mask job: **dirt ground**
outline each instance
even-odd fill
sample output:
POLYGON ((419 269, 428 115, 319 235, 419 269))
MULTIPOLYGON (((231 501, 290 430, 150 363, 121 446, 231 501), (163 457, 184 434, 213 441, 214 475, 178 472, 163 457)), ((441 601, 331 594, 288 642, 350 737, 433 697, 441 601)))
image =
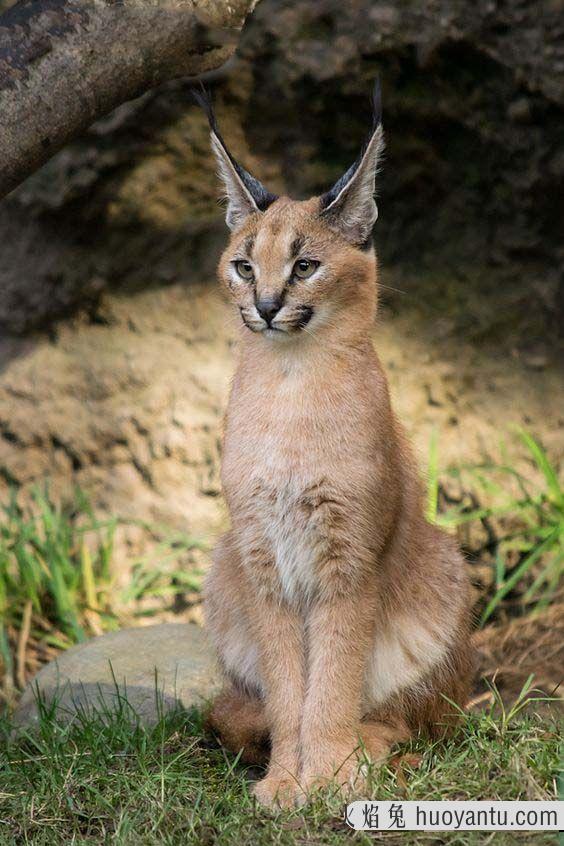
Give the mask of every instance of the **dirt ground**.
MULTIPOLYGON (((99 511, 146 523, 125 531, 133 554, 138 552, 148 527, 166 525, 209 540, 226 524, 219 481, 221 422, 236 357, 238 319, 221 297, 214 282, 207 285, 173 285, 123 297, 108 296, 94 318, 80 318, 61 324, 51 336, 0 342, 0 477, 5 485, 18 484, 23 495, 41 478, 48 478, 54 495, 70 495, 75 484, 87 491, 99 511)), ((385 290, 373 338, 389 378, 394 407, 412 439, 422 471, 426 468, 433 431, 437 435, 440 471, 486 458, 499 459, 501 443, 524 472, 529 472, 522 448, 511 429, 521 425, 540 439, 557 465, 562 460, 564 448, 563 370, 558 349, 537 343, 525 348, 519 339, 474 340, 449 317, 421 305, 412 283, 409 295, 385 290)))

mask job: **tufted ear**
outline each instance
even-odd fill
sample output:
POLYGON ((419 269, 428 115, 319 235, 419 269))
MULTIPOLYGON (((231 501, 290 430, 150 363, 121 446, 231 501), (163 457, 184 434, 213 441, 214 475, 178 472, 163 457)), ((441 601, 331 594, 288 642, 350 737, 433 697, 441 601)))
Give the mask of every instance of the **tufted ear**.
POLYGON ((270 204, 276 200, 277 196, 271 193, 256 179, 247 172, 233 157, 228 150, 218 130, 215 115, 210 97, 202 86, 202 90, 193 90, 193 95, 196 101, 203 109, 207 115, 211 130, 210 135, 212 148, 218 164, 218 174, 224 185, 227 199, 226 222, 230 229, 234 229, 241 225, 249 214, 264 211, 270 204))
POLYGON ((321 199, 321 215, 332 228, 338 231, 350 242, 361 247, 366 245, 370 238, 372 228, 378 216, 378 211, 374 197, 375 191, 375 181, 379 159, 384 148, 383 130, 381 120, 381 95, 379 82, 376 81, 373 93, 373 119, 371 132, 357 160, 321 199))

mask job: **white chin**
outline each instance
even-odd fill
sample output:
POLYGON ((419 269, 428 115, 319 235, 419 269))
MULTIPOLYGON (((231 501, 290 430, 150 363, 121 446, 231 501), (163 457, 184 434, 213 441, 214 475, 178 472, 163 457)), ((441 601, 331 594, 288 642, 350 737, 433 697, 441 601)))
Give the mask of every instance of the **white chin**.
POLYGON ((268 338, 279 339, 284 339, 289 337, 289 333, 285 330, 274 328, 267 328, 262 331, 263 336, 268 338))

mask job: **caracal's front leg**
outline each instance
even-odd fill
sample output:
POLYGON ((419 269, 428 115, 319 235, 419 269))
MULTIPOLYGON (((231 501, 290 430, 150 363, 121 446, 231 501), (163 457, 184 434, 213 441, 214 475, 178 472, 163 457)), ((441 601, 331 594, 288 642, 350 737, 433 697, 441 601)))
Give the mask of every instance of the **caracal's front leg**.
POLYGON ((326 569, 332 568, 334 572, 329 574, 343 587, 322 594, 310 611, 308 622, 309 665, 307 694, 301 732, 302 760, 301 783, 306 793, 317 785, 336 778, 341 785, 352 785, 358 773, 358 761, 361 712, 361 699, 367 659, 373 644, 376 614, 376 594, 375 577, 363 580, 363 584, 341 581, 338 571, 347 572, 348 568, 337 561, 329 564, 326 569))
POLYGON ((266 776, 254 786, 254 794, 262 804, 290 805, 298 792, 300 727, 305 695, 305 661, 303 621, 300 615, 282 599, 275 564, 268 553, 255 553, 252 560, 247 559, 246 564, 253 576, 249 583, 256 587, 256 594, 251 599, 249 614, 259 651, 259 663, 264 687, 265 707, 271 742, 271 758, 266 776))

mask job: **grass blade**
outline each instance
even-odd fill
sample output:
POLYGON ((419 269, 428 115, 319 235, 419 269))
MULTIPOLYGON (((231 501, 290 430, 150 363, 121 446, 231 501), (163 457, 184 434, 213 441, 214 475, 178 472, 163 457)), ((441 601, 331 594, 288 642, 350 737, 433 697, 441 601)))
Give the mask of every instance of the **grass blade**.
POLYGON ((510 576, 497 591, 488 604, 480 619, 480 625, 483 626, 495 609, 506 595, 513 589, 520 580, 532 567, 542 554, 548 550, 557 536, 556 529, 545 541, 538 546, 522 561, 520 565, 513 570, 510 576))
POLYGON ((426 516, 428 521, 432 523, 436 522, 438 509, 438 494, 439 490, 438 467, 438 437, 436 429, 433 429, 430 440, 429 449, 429 455, 427 475, 427 503, 426 516))

